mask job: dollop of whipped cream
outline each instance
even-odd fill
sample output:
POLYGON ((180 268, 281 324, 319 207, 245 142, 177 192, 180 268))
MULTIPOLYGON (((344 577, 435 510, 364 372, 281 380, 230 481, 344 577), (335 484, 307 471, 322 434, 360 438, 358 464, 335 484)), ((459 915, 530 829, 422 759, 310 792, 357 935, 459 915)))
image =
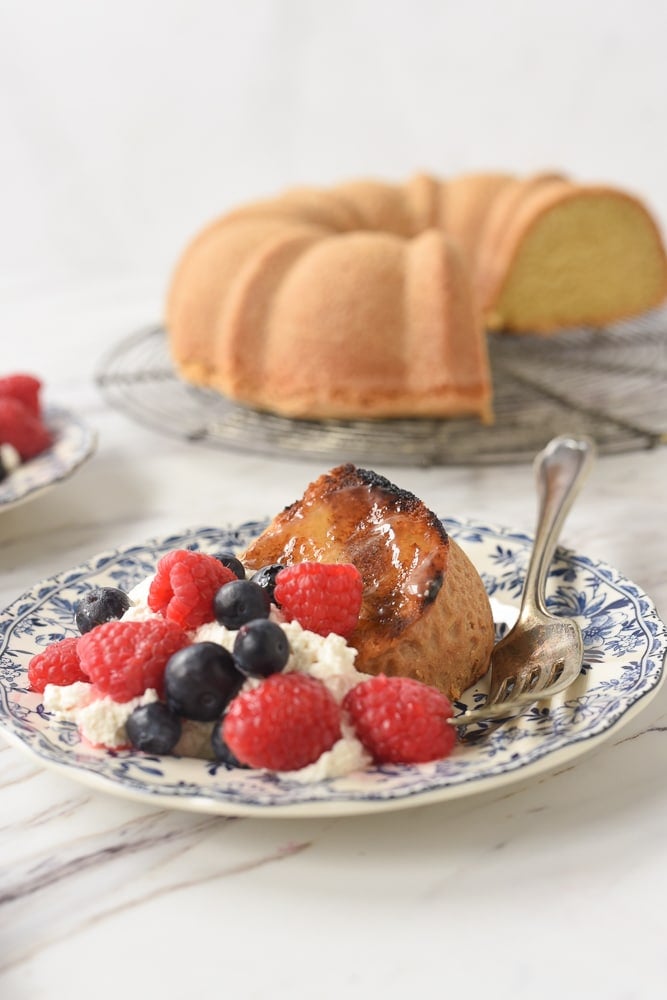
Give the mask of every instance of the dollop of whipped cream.
MULTIPOLYGON (((119 748, 129 746, 125 724, 135 707, 158 700, 158 693, 150 688, 142 696, 123 703, 116 702, 108 697, 96 697, 90 684, 79 682, 68 686, 47 685, 44 692, 44 706, 56 719, 75 722, 83 739, 96 746, 119 748)), ((323 637, 305 629, 297 622, 285 622, 278 609, 273 605, 270 618, 279 623, 288 638, 291 652, 284 671, 300 671, 323 682, 339 705, 348 691, 369 676, 355 669, 356 650, 348 645, 343 637, 333 634, 323 637)), ((297 771, 277 772, 283 778, 304 783, 311 783, 345 775, 369 766, 371 758, 350 727, 342 722, 340 739, 314 763, 297 771)), ((182 736, 174 750, 174 755, 212 759, 211 738, 212 724, 182 719, 182 736)), ((152 575, 129 591, 130 606, 121 621, 145 621, 159 616, 148 607, 148 596, 152 575)), ((213 620, 187 633, 193 643, 206 641, 218 643, 231 652, 237 632, 213 620)), ((241 689, 247 690, 261 683, 260 679, 248 678, 241 689)))
POLYGON ((108 696, 96 697, 91 684, 83 682, 77 682, 68 686, 46 685, 44 692, 44 705, 47 711, 52 712, 57 720, 71 721, 76 723, 83 739, 94 746, 116 749, 129 746, 126 728, 127 720, 135 708, 158 700, 158 693, 153 689, 147 689, 141 696, 126 702, 116 702, 108 696))

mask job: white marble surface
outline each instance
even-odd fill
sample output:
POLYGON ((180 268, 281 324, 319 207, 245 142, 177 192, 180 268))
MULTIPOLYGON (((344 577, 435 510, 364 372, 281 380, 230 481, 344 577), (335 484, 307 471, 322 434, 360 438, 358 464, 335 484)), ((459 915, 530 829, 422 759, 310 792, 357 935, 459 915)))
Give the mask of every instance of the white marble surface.
MULTIPOLYGON (((49 771, 17 749, 0 742, 0 995, 8 1000, 113 997, 154 975, 166 1000, 219 990, 237 997, 357 997, 462 992, 483 981, 500 998, 580 996, 640 998, 660 995, 665 973, 661 923, 655 913, 667 885, 667 787, 665 783, 667 698, 667 687, 642 713, 600 747, 562 769, 498 790, 435 806, 369 817, 317 820, 226 819, 157 809, 94 791, 49 771)), ((164 438, 107 408, 91 380, 95 365, 111 341, 158 315, 161 289, 148 283, 115 282, 3 300, 2 324, 13 333, 3 353, 3 368, 40 370, 47 378, 46 398, 73 408, 100 433, 97 454, 70 479, 32 502, 0 514, 0 602, 3 607, 33 583, 109 547, 195 524, 234 523, 272 513, 296 497, 322 466, 228 453, 164 438)), ((667 450, 600 459, 566 526, 563 542, 614 565, 651 595, 663 617, 667 616, 667 543, 664 529, 667 450)), ((535 512, 529 467, 379 470, 414 490, 441 514, 463 514, 531 530, 535 512)))
MULTIPOLYGON (((638 190, 667 221, 667 160, 664 134, 666 6, 653 0, 542 3, 438 0, 342 0, 334 5, 302 0, 98 0, 0 0, 0 370, 33 369, 45 377, 47 399, 75 410, 99 431, 98 452, 69 480, 26 505, 0 513, 0 604, 3 608, 33 583, 105 549, 190 525, 230 523, 271 514, 298 495, 321 466, 207 449, 161 437, 107 408, 92 380, 101 355, 124 334, 159 317, 166 275, 184 241, 215 212, 294 183, 328 184, 358 174, 400 179, 421 168, 444 174, 476 169, 561 170, 638 190)), ((572 765, 502 789, 431 807, 371 817, 318 820, 233 820, 160 810, 100 793, 53 773, 0 739, 0 992, 2 1000, 111 1000, 143 994, 162 1000, 217 995, 245 1000, 492 996, 498 1000, 573 997, 644 1000, 663 996, 667 974, 661 906, 667 887, 667 686, 638 717, 572 765)), ((564 530, 564 543, 611 564, 647 591, 667 618, 666 450, 600 459, 564 530)), ((532 530, 535 505, 528 466, 479 469, 379 469, 420 495, 433 509, 532 530)))

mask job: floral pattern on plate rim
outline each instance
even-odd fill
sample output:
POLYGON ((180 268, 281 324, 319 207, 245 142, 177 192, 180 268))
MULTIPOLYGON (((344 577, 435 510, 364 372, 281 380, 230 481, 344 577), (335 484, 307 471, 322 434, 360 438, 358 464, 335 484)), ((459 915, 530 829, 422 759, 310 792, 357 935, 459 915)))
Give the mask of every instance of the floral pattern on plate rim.
MULTIPOLYGON (((458 747, 448 759, 422 765, 381 766, 307 786, 259 771, 233 770, 209 761, 148 755, 131 751, 103 751, 83 745, 73 724, 53 722, 37 696, 26 688, 26 670, 30 657, 53 640, 76 634, 73 605, 92 583, 128 589, 152 572, 159 557, 172 548, 189 547, 211 552, 243 548, 265 525, 252 522, 229 528, 198 528, 99 555, 81 566, 36 585, 0 615, 0 722, 11 740, 49 764, 102 789, 181 808, 234 814, 317 815, 329 808, 340 814, 409 805, 471 793, 498 779, 519 778, 538 767, 543 770, 559 751, 581 752, 613 728, 643 700, 656 692, 663 677, 667 630, 650 600, 639 588, 606 564, 560 548, 550 568, 548 607, 556 613, 575 617, 584 631, 585 661, 580 677, 566 693, 553 699, 549 709, 537 703, 504 725, 480 724, 472 735, 484 738, 458 747)), ((526 534, 469 520, 446 518, 442 523, 474 561, 491 597, 504 604, 517 606, 533 538, 526 534)), ((457 711, 484 701, 483 681, 456 703, 457 711)))

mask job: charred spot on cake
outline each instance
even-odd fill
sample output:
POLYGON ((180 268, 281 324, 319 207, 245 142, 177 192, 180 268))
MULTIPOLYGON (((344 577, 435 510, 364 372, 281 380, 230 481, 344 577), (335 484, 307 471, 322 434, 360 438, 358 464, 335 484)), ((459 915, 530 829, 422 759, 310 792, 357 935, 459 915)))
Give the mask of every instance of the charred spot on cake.
POLYGON ((396 485, 383 475, 375 471, 354 466, 351 462, 332 470, 329 474, 334 482, 344 485, 346 480, 358 486, 359 482, 371 490, 378 490, 392 499, 396 509, 409 514, 417 512, 426 513, 431 524, 445 541, 448 536, 444 526, 431 510, 413 493, 396 485))
POLYGON ((433 603, 441 589, 444 581, 444 573, 440 573, 430 581, 426 589, 424 596, 424 606, 433 603))
POLYGON ((408 491, 397 486, 381 474, 371 470, 360 468, 349 465, 348 468, 355 473, 363 483, 371 488, 377 488, 396 497, 396 499, 407 502, 411 502, 416 499, 413 494, 408 491))

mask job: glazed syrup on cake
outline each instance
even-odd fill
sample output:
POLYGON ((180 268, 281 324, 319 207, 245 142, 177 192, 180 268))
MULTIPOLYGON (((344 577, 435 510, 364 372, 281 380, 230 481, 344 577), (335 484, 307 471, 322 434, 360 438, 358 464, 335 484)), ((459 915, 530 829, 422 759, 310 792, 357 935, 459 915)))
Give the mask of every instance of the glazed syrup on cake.
MULTIPOLYGON (((421 614, 438 593, 446 571, 448 539, 440 523, 413 494, 400 489, 378 474, 349 466, 342 466, 323 476, 307 490, 302 500, 287 508, 279 518, 268 544, 272 559, 287 563, 304 561, 351 562, 360 570, 364 583, 364 598, 356 637, 380 625, 385 633, 398 635, 421 614)), ((254 552, 251 545, 252 565, 265 560, 262 550, 254 552)))

